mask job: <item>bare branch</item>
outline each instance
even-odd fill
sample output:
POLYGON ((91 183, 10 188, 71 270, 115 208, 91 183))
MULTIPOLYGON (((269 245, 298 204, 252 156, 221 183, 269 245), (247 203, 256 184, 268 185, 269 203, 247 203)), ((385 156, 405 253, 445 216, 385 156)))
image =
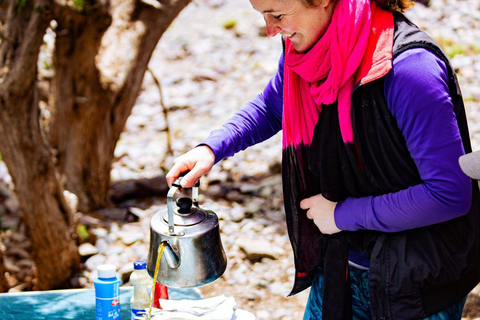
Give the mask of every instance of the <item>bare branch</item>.
POLYGON ((171 137, 169 124, 168 117, 168 109, 165 104, 164 102, 161 84, 157 77, 155 75, 153 71, 148 67, 147 69, 151 75, 159 91, 160 100, 160 104, 162 108, 162 112, 164 117, 165 125, 164 131, 165 131, 167 138, 167 155, 171 156, 173 155, 173 151, 171 145, 171 137))

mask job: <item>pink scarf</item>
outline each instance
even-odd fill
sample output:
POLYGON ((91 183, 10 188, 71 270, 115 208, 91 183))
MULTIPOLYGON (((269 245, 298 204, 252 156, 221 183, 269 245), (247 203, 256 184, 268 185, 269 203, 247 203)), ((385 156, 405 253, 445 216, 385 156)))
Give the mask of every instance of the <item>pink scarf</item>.
POLYGON ((351 96, 355 85, 359 80, 363 84, 379 78, 387 74, 391 67, 393 40, 393 15, 379 8, 368 0, 338 0, 329 26, 325 33, 307 53, 300 53, 296 52, 290 40, 286 39, 285 62, 284 90, 283 139, 283 147, 301 144, 310 145, 313 137, 314 128, 318 120, 322 104, 327 105, 331 104, 338 100, 339 123, 343 141, 348 144, 354 141, 351 117, 351 96))

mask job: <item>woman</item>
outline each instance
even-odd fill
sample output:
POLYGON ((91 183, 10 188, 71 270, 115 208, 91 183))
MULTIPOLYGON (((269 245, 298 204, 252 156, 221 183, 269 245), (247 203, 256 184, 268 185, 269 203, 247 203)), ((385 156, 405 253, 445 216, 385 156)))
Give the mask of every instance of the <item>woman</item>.
POLYGON ((460 319, 466 295, 478 283, 480 275, 479 187, 461 172, 457 158, 471 150, 461 94, 453 70, 438 45, 399 12, 411 6, 409 0, 250 0, 252 7, 264 16, 269 36, 282 35, 284 46, 277 73, 259 96, 250 101, 220 129, 215 131, 198 147, 177 159, 167 177, 169 184, 183 171, 190 170, 181 183, 186 188, 210 170, 215 163, 282 130, 283 134, 283 187, 287 226, 295 257, 296 277, 292 295, 312 285, 304 319, 460 319))

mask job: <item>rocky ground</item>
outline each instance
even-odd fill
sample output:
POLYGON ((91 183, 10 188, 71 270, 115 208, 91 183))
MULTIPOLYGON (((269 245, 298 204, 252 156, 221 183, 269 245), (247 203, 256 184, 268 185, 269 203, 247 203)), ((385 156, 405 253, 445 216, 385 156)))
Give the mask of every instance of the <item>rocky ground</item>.
MULTIPOLYGON (((151 60, 150 71, 145 78, 143 91, 139 98, 115 152, 117 160, 113 165, 112 176, 114 181, 155 178, 164 174, 172 164, 172 159, 195 146, 214 128, 219 126, 250 98, 261 91, 264 85, 275 72, 281 49, 281 39, 265 37, 264 23, 259 13, 254 11, 247 0, 195 0, 182 12, 162 38, 151 60), (160 93, 155 78, 161 82, 163 105, 160 101, 160 93), (168 109, 168 123, 164 118, 163 107, 168 109), (170 140, 173 156, 167 153, 170 140)), ((228 258, 228 269, 218 281, 199 289, 207 297, 222 294, 234 296, 238 307, 253 312, 258 319, 301 320, 308 292, 287 298, 292 282, 294 272, 292 254, 285 228, 282 200, 280 171, 281 137, 277 135, 268 141, 221 162, 202 180, 200 205, 217 213, 220 219, 222 239, 228 258)), ((135 259, 146 259, 149 243, 149 220, 156 212, 165 208, 165 197, 152 197, 122 201, 115 208, 87 215, 80 214, 78 233, 82 239, 83 272, 72 280, 72 286, 91 288, 96 266, 103 263, 114 263, 126 284, 135 259)), ((465 97, 474 151, 480 147, 480 2, 476 0, 432 0, 429 7, 419 4, 407 13, 409 17, 432 35, 445 49, 458 73, 465 97)), ((6 188, 0 190, 3 201, 2 228, 8 229, 1 235, 6 249, 6 266, 13 291, 30 290, 33 265, 29 251, 29 243, 16 213, 16 201, 6 188)), ((472 318, 480 317, 480 305, 472 293, 465 317, 472 318)), ((7 186, 9 182, 8 173, 0 165, 0 175, 7 186)))

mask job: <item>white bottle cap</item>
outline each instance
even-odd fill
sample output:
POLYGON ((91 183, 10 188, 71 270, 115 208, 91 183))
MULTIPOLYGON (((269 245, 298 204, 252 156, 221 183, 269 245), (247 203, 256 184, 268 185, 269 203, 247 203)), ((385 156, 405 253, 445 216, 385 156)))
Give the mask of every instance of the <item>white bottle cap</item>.
POLYGON ((116 277, 116 269, 115 265, 107 264, 103 265, 101 265, 97 267, 98 277, 101 278, 111 278, 116 277))

